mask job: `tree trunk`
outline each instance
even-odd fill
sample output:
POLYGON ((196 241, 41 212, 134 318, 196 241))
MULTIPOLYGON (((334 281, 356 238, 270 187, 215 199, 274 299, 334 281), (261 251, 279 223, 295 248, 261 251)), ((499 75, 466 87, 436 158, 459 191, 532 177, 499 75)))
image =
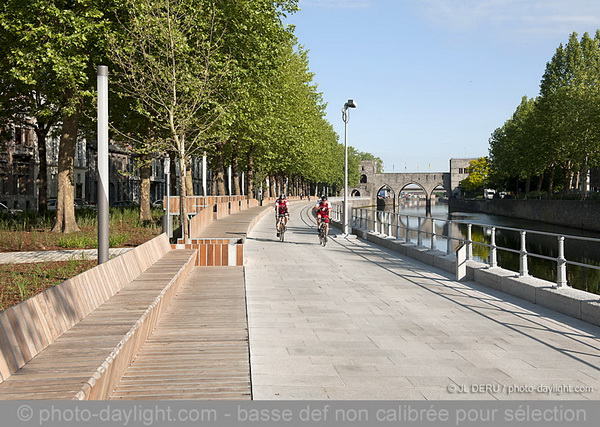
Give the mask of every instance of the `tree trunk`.
POLYGON ((185 158, 181 149, 179 158, 180 176, 179 184, 180 194, 180 222, 182 233, 182 238, 184 243, 187 243, 189 238, 188 231, 188 222, 186 206, 186 181, 185 177, 186 173, 186 165, 185 158))
POLYGON ((35 130, 37 138, 39 162, 38 181, 38 187, 39 191, 38 198, 38 210, 43 211, 47 210, 47 190, 48 186, 47 181, 47 144, 46 140, 47 134, 47 129, 39 123, 35 130))
POLYGON ((224 144, 220 144, 217 146, 216 159, 216 177, 215 177, 217 189, 216 195, 220 196, 224 196, 226 195, 224 179, 224 163, 222 149, 224 144))
POLYGON ((76 111, 63 117, 63 122, 59 146, 58 169, 58 189, 57 202, 56 221, 52 230, 54 232, 59 232, 68 233, 81 231, 76 222, 74 203, 74 161, 77 139, 77 135, 80 116, 79 105, 76 111))
POLYGON ((262 181, 264 189, 263 190, 263 198, 267 198, 270 197, 270 185, 269 176, 267 175, 266 174, 262 181))
POLYGON ((247 194, 249 198, 253 198, 254 196, 254 159, 252 155, 248 155, 248 159, 247 180, 247 194))
POLYGON ((564 179, 563 192, 567 192, 571 190, 572 189, 573 175, 572 165, 570 161, 568 162, 567 162, 563 168, 564 172, 564 179))
POLYGON ((551 196, 553 194, 553 190, 554 180, 555 170, 554 166, 553 166, 550 171, 549 181, 548 186, 548 191, 551 196))
POLYGON ((579 186, 582 197, 583 198, 584 198, 587 192, 587 184, 588 168, 587 161, 582 164, 580 172, 580 179, 579 186))
POLYGON ((152 170, 152 156, 148 154, 141 155, 140 176, 140 201, 139 220, 142 222, 148 222, 152 220, 152 216, 150 202, 150 182, 152 170))
POLYGON ((234 153, 232 159, 232 171, 233 193, 235 195, 241 195, 240 179, 239 168, 239 164, 237 152, 237 144, 234 147, 234 153))
POLYGON ((170 195, 173 196, 179 195, 179 190, 178 192, 179 187, 178 183, 177 166, 176 168, 177 160, 177 154, 174 152, 170 154, 170 160, 171 164, 170 169, 170 195))
POLYGON ((544 177, 544 173, 542 173, 538 178, 537 188, 536 190, 539 194, 542 190, 542 188, 544 177))
POLYGON ((189 196, 193 196, 195 195, 193 183, 193 178, 192 173, 191 162, 190 157, 186 158, 186 195, 189 196))
POLYGON ((526 181, 526 187, 525 189, 526 199, 528 195, 529 195, 531 186, 531 177, 529 176, 527 176, 526 181))

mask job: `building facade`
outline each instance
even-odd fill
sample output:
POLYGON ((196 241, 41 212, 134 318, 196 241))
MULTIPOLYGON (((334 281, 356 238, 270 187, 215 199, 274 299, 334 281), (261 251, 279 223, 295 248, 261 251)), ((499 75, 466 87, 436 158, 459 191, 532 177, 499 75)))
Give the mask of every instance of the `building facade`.
MULTIPOLYGON (((11 208, 26 210, 37 210, 39 190, 38 185, 39 161, 36 135, 32 123, 11 123, 5 130, 0 140, 0 202, 11 208)), ((109 147, 109 195, 111 204, 118 201, 127 201, 138 202, 140 194, 140 173, 137 163, 137 155, 126 145, 112 142, 109 147)), ((74 170, 73 179, 75 198, 94 204, 97 200, 98 177, 97 170, 97 150, 95 142, 80 137, 77 141, 74 159, 74 170)), ((58 155, 60 139, 56 132, 50 132, 46 143, 48 199, 56 198, 58 190, 58 155)), ((151 172, 150 201, 161 200, 166 193, 166 183, 163 160, 156 157, 152 159, 151 172)), ((195 185, 200 181, 198 171, 193 171, 195 185)), ((197 166, 198 160, 192 163, 197 166)))
POLYGON ((24 122, 19 123, 15 122, 8 125, 0 144, 0 202, 11 208, 26 210, 37 208, 37 189, 36 180, 38 172, 37 141, 36 135, 33 127, 30 123, 24 122))
POLYGON ((468 169, 471 161, 477 160, 477 158, 452 158, 449 162, 450 171, 449 172, 451 194, 448 195, 448 197, 460 197, 463 195, 463 191, 459 183, 470 175, 468 169))

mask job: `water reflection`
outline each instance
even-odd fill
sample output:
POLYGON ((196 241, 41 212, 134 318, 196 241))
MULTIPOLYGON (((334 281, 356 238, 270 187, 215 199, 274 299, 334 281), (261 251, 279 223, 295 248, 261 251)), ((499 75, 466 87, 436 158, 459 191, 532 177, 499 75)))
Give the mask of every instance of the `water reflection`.
MULTIPOLYGON (((431 218, 461 220, 488 225, 480 226, 472 225, 472 241, 491 244, 491 226, 502 226, 575 236, 600 238, 600 233, 590 232, 564 227, 513 218, 476 213, 448 212, 448 204, 437 202, 432 203, 431 218)), ((600 266, 600 243, 566 238, 565 243, 565 258, 570 261, 600 266)), ((567 265, 567 282, 572 287, 594 293, 600 294, 600 270, 572 265, 567 265)), ((558 256, 558 237, 527 233, 527 252, 554 258, 558 256)), ((552 282, 556 282, 557 262, 529 256, 528 261, 529 274, 552 282)), ((436 221, 437 248, 442 251, 446 250, 446 239, 439 236, 447 236, 449 231, 454 239, 467 239, 467 225, 453 223, 450 231, 446 222, 436 221)), ((407 221, 406 215, 425 216, 425 201, 416 199, 399 202, 400 226, 405 228, 407 221)), ((508 230, 496 230, 496 246, 518 251, 520 247, 520 232, 508 230)), ((517 272, 519 271, 519 254, 499 249, 497 253, 498 265, 503 268, 517 272)), ((487 246, 473 245, 473 256, 477 261, 488 262, 490 250, 487 246)), ((417 236, 418 222, 417 218, 408 218, 411 239, 416 242, 417 236)), ((424 221, 422 230, 431 233, 431 221, 424 221)), ((423 245, 430 246, 431 241, 423 237, 423 245)), ((391 230, 396 234, 395 221, 391 230)), ((401 236, 405 238, 405 232, 400 230, 401 236)), ((453 251, 458 242, 452 244, 453 251)), ((386 207, 386 211, 391 211, 391 207, 386 207)))

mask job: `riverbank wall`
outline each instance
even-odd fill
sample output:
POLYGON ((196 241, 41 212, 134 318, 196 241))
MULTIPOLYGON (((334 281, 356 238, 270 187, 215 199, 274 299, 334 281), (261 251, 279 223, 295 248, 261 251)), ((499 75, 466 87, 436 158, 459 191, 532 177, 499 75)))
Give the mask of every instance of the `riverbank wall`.
POLYGON ((560 200, 540 200, 534 199, 526 200, 504 199, 495 199, 477 200, 453 198, 449 200, 449 212, 472 212, 489 214, 542 222, 557 225, 600 232, 600 201, 560 200))

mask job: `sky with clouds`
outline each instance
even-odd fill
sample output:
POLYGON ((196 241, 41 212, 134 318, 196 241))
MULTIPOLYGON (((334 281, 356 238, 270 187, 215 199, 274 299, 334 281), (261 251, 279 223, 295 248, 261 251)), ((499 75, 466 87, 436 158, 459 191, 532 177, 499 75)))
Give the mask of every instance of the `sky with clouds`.
POLYGON ((560 43, 566 43, 571 33, 595 32, 600 26, 600 0, 299 0, 301 11, 289 17, 286 23, 295 25, 299 41, 309 52, 310 68, 327 105, 327 117, 343 140, 341 109, 348 99, 355 99, 359 108, 351 110, 347 141, 360 150, 370 152, 384 159, 386 172, 419 171, 447 171, 449 158, 487 156, 489 135, 512 115, 522 96, 533 97, 539 95, 539 84, 546 65, 560 43))

